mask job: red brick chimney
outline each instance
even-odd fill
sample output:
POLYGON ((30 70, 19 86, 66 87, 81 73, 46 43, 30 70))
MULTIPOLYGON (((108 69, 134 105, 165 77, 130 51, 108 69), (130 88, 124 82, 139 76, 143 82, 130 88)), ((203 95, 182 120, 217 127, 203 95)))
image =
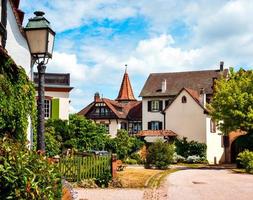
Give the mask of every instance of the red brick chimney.
POLYGON ((100 96, 98 92, 96 92, 94 96, 94 101, 96 102, 100 100, 100 96))

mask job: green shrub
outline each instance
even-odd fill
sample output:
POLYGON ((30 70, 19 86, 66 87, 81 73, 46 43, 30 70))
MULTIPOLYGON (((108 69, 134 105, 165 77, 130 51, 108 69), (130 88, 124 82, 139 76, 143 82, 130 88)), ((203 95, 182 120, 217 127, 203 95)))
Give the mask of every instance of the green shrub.
POLYGON ((148 149, 145 167, 148 168, 153 166, 159 169, 164 169, 168 167, 172 162, 173 164, 173 155, 175 151, 175 146, 172 144, 163 143, 162 141, 158 140, 158 141, 150 145, 148 149))
POLYGON ((188 142, 186 137, 182 138, 184 139, 178 139, 175 141, 176 149, 177 154, 182 156, 186 158, 190 156, 191 156, 195 155, 201 157, 206 157, 206 151, 207 147, 205 143, 200 143, 196 141, 192 141, 188 142))
POLYGON ((173 155, 173 163, 182 163, 186 161, 186 160, 183 156, 179 155, 175 152, 173 155))
POLYGON ((138 164, 137 160, 129 158, 127 158, 124 162, 127 164, 138 164))
POLYGON ((253 152, 249 151, 250 150, 246 150, 238 154, 237 160, 239 160, 241 165, 243 166, 244 169, 245 167, 246 172, 251 173, 253 173, 253 152))
POLYGON ((109 183, 110 182, 112 178, 111 173, 109 170, 107 170, 103 173, 102 173, 100 177, 96 178, 95 182, 98 186, 103 188, 108 187, 109 183))
POLYGON ((0 199, 37 199, 41 200, 48 199, 61 199, 61 176, 55 164, 50 163, 47 158, 27 149, 25 145, 4 137, 4 138, 0 140, 0 199))
POLYGON ((57 138, 55 136, 55 132, 53 127, 47 127, 45 133, 45 139, 46 151, 46 155, 50 157, 52 157, 56 155, 59 155, 61 152, 61 142, 57 140, 57 138))
POLYGON ((130 155, 130 158, 136 160, 137 164, 143 164, 144 162, 141 157, 140 154, 136 153, 134 153, 130 155))

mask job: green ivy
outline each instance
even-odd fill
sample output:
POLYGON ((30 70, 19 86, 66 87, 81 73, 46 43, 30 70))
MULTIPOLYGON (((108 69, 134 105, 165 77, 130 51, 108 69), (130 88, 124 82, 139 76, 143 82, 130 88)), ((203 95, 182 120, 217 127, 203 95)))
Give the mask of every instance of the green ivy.
POLYGON ((33 83, 29 81, 24 69, 22 67, 18 67, 10 57, 1 49, 0 52, 0 138, 7 134, 21 141, 26 141, 26 133, 28 125, 28 117, 30 116, 32 120, 33 127, 35 127, 35 114, 36 110, 35 103, 35 89, 33 83))

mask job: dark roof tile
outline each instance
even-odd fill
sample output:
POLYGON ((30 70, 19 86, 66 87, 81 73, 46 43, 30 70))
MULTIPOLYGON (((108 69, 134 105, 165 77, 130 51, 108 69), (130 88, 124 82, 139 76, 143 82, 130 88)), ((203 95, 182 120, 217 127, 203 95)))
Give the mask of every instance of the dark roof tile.
POLYGON ((194 71, 184 72, 162 73, 154 73, 150 74, 140 94, 141 97, 145 97, 166 96, 174 96, 178 94, 182 88, 190 88, 196 91, 200 91, 201 88, 204 88, 205 93, 208 94, 212 94, 213 92, 213 85, 214 79, 217 79, 222 76, 227 76, 228 72, 227 68, 223 71, 217 70, 194 71), (166 79, 166 91, 164 92, 161 91, 162 81, 166 79))

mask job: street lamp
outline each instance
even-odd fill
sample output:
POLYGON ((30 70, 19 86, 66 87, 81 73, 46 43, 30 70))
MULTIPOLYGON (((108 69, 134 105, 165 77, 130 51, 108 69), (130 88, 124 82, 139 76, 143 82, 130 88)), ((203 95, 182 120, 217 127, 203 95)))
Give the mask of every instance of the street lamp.
POLYGON ((38 99, 37 103, 38 113, 37 138, 37 149, 44 152, 45 150, 44 131, 45 127, 44 114, 44 108, 45 90, 44 92, 45 76, 46 65, 48 62, 49 58, 52 58, 53 48, 54 44, 55 32, 51 29, 49 21, 42 16, 46 13, 39 11, 33 12, 36 16, 30 19, 28 23, 24 29, 26 34, 27 39, 29 48, 32 58, 33 62, 37 64, 38 74, 38 99))

